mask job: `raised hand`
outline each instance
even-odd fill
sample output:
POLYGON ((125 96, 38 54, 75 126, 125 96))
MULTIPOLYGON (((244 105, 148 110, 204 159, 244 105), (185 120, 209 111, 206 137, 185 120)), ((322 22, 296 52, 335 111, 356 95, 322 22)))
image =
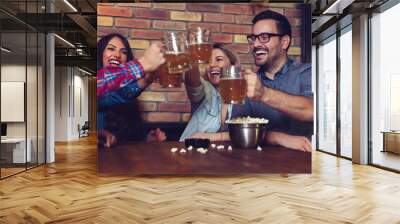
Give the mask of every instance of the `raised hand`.
POLYGON ((150 48, 146 49, 142 57, 137 60, 142 64, 142 65, 145 72, 152 72, 154 71, 165 62, 164 54, 165 48, 162 42, 156 41, 158 42, 154 42, 148 47, 150 48))

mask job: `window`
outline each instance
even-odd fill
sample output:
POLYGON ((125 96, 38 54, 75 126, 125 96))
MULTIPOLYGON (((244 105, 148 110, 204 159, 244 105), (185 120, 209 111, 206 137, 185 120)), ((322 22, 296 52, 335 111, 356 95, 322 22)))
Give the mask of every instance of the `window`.
POLYGON ((339 40, 340 46, 340 111, 340 154, 345 157, 352 158, 352 38, 351 25, 348 28, 344 30, 339 40))
POLYGON ((396 28, 400 19, 400 3, 382 13, 374 15, 371 19, 371 27, 372 31, 371 42, 371 97, 370 101, 371 107, 370 115, 372 124, 371 125, 372 150, 371 159, 372 164, 387 167, 393 169, 400 170, 400 155, 386 151, 383 144, 384 132, 389 132, 393 130, 400 130, 400 64, 398 58, 398 52, 400 52, 400 45, 398 41, 400 37, 400 32, 396 28))
POLYGON ((327 42, 320 45, 318 49, 318 112, 318 149, 332 153, 336 153, 336 116, 336 72, 336 40, 334 35, 327 42))

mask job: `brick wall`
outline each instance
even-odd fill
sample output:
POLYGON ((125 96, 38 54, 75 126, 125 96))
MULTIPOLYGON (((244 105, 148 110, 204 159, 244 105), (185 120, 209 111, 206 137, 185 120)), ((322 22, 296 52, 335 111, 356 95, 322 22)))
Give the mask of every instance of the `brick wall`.
MULTIPOLYGON (((249 47, 245 35, 251 33, 251 20, 258 12, 269 9, 282 13, 287 17, 292 26, 293 41, 288 54, 300 61, 301 53, 301 10, 296 8, 295 4, 259 3, 217 3, 213 4, 207 3, 99 3, 97 8, 98 14, 97 20, 98 28, 98 38, 115 31, 128 39, 136 57, 140 57, 143 52, 149 45, 152 40, 158 40, 162 37, 164 32, 173 30, 184 31, 200 26, 211 30, 211 41, 226 43, 239 57, 242 66, 255 68, 252 57, 249 52, 249 47)), ((160 88, 159 83, 155 82, 144 91, 139 98, 142 116, 145 121, 152 122, 162 122, 166 121, 177 122, 185 122, 189 120, 190 106, 184 87, 178 88, 160 88)))

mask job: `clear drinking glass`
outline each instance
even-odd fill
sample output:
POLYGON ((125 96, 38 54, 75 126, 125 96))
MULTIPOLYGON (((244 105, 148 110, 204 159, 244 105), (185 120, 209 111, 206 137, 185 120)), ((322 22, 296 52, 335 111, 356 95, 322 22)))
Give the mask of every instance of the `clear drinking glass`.
POLYGON ((189 54, 193 62, 197 63, 204 64, 208 63, 210 59, 212 50, 212 43, 209 42, 210 35, 210 31, 209 30, 198 27, 194 30, 191 30, 187 33, 189 33, 189 54))
POLYGON ((240 66, 229 66, 222 69, 222 73, 220 78, 219 89, 220 94, 222 99, 225 104, 243 104, 245 100, 247 88, 246 82, 242 74, 240 66))
POLYGON ((182 73, 187 71, 191 69, 190 58, 187 51, 188 47, 187 39, 185 33, 181 32, 169 32, 164 35, 163 39, 166 49, 166 51, 164 55, 166 62, 169 74, 181 75, 182 73))
POLYGON ((177 75, 173 75, 169 74, 168 68, 166 63, 165 63, 159 67, 155 72, 158 79, 161 87, 164 88, 176 88, 181 87, 181 76, 177 75))

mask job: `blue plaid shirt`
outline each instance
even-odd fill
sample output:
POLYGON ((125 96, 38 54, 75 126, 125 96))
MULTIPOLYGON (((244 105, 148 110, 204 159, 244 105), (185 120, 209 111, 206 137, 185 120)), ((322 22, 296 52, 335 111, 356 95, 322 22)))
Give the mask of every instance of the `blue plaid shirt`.
POLYGON ((107 107, 118 104, 122 104, 130 102, 135 99, 143 90, 138 85, 137 80, 138 80, 144 77, 144 72, 143 68, 139 62, 134 60, 124 64, 122 64, 118 67, 109 67, 99 70, 97 74, 97 98, 98 106, 97 121, 98 129, 100 130, 104 128, 104 114, 103 110, 107 107))

